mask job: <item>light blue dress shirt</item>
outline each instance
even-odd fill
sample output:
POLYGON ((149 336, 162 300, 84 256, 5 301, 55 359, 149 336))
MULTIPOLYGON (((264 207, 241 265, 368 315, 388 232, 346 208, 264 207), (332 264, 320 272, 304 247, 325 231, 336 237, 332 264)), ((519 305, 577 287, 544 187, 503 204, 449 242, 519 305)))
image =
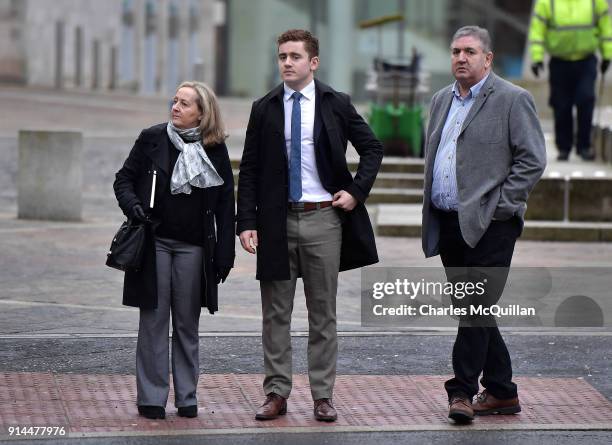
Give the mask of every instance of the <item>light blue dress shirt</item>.
POLYGON ((465 119, 488 76, 488 73, 482 80, 470 88, 470 92, 465 98, 461 98, 457 81, 453 86, 452 90, 453 98, 443 129, 434 164, 431 202, 436 208, 445 211, 458 211, 458 197, 456 171, 456 143, 465 119))

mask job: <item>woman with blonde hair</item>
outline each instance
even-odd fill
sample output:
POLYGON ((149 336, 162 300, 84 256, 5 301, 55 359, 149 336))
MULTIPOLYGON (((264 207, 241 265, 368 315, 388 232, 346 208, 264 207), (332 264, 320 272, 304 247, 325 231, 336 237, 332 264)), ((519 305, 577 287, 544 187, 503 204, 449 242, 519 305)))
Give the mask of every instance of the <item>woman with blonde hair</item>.
POLYGON ((234 263, 234 220, 235 204, 233 175, 225 141, 226 137, 215 93, 202 82, 182 82, 175 94, 169 122, 156 125, 141 132, 122 168, 117 172, 114 189, 120 208, 128 218, 148 222, 149 234, 140 271, 126 271, 123 292, 123 305, 140 307, 140 316, 136 356, 137 402, 139 415, 153 419, 163 419, 169 391, 169 352, 168 335, 170 314, 172 318, 172 372, 176 406, 180 417, 196 417, 198 412, 196 393, 199 370, 199 319, 201 307, 206 307, 211 314, 217 311, 217 285, 225 280, 234 263))

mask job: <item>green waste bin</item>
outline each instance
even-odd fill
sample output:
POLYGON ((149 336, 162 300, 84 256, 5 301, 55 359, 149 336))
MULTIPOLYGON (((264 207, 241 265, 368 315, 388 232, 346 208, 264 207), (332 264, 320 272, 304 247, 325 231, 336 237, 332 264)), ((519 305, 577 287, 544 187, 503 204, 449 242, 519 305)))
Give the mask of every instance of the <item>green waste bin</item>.
POLYGON ((416 106, 409 107, 404 104, 400 104, 396 107, 392 104, 387 104, 382 106, 371 103, 370 108, 369 121, 372 129, 377 137, 382 141, 385 146, 385 154, 395 156, 409 156, 420 157, 422 150, 423 129, 422 112, 422 106, 416 106))

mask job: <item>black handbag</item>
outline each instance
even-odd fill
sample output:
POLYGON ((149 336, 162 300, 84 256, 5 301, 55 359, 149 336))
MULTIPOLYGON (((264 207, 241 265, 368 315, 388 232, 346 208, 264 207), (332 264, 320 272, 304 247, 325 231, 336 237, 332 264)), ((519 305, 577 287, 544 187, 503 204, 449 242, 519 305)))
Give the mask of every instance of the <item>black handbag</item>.
POLYGON ((127 221, 123 222, 113 238, 110 248, 107 254, 106 265, 113 268, 124 271, 137 271, 141 269, 146 239, 146 235, 147 227, 145 222, 139 222, 128 219, 127 221))
MULTIPOLYGON (((142 267, 144 252, 149 229, 148 224, 156 225, 160 223, 148 216, 146 221, 138 221, 130 218, 122 224, 113 238, 107 257, 106 265, 113 268, 124 271, 139 271, 142 267)), ((149 208, 153 210, 157 176, 157 170, 153 169, 152 183, 149 208)))

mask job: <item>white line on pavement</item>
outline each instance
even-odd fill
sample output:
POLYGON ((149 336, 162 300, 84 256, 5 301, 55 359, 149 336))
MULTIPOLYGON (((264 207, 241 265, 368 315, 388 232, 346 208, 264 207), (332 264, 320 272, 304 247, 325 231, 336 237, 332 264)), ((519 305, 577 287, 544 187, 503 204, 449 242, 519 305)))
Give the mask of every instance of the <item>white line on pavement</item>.
MULTIPOLYGON (((355 331, 339 330, 337 334, 340 337, 378 337, 401 336, 431 336, 456 335, 456 328, 432 328, 428 329, 418 328, 407 328, 401 331, 355 331)), ((130 338, 137 338, 137 332, 131 332, 129 333, 110 334, 104 333, 59 333, 17 334, 8 334, 0 335, 0 340, 55 339, 85 339, 130 338)), ((607 337, 612 336, 612 332, 598 331, 558 331, 548 330, 530 331, 506 330, 502 328, 503 334, 519 336, 556 336, 567 337, 571 336, 578 337, 596 336, 607 337)), ((261 331, 211 331, 209 332, 200 332, 198 336, 204 338, 213 337, 261 337, 261 331)), ((291 331, 291 337, 308 337, 309 333, 306 331, 291 331)))
MULTIPOLYGON (((65 303, 43 302, 8 300, 4 299, 0 300, 0 304, 35 307, 48 306, 71 309, 90 310, 112 311, 117 312, 135 312, 137 308, 128 307, 106 306, 101 306, 85 304, 71 304, 65 303)), ((220 318, 231 319, 252 320, 261 321, 261 316, 257 315, 245 315, 241 314, 225 315, 216 313, 213 317, 220 318)), ((342 324, 360 326, 362 322, 352 321, 343 321, 342 324)), ((293 317, 293 322, 308 322, 307 318, 293 317)))
MULTIPOLYGON (((418 431, 458 431, 458 427, 450 423, 446 425, 399 425, 377 426, 336 426, 314 427, 277 427, 210 429, 175 430, 138 431, 100 432, 71 432, 67 438, 122 437, 169 436, 220 435, 232 435, 275 434, 284 433, 297 434, 320 433, 344 433, 357 432, 364 433, 387 432, 418 431)), ((507 424, 480 424, 476 422, 469 425, 462 425, 460 430, 483 431, 526 431, 530 430, 545 431, 563 431, 612 430, 612 423, 576 424, 567 423, 561 424, 531 424, 527 423, 507 424)))

